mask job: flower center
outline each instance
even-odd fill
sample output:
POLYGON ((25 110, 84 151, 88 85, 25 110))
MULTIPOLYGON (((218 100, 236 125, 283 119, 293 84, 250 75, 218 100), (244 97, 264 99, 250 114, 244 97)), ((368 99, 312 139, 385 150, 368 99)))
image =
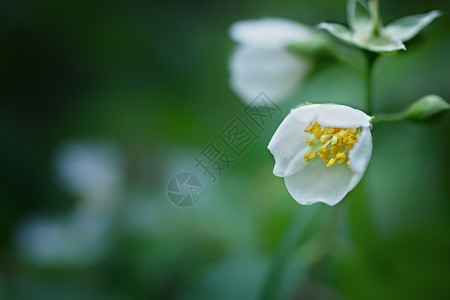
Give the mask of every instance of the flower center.
POLYGON ((359 128, 347 128, 323 127, 316 122, 312 122, 306 127, 304 131, 310 133, 310 137, 306 138, 306 143, 310 146, 312 150, 307 151, 304 158, 308 163, 317 156, 323 159, 327 163, 327 167, 332 167, 337 160, 341 164, 347 161, 348 168, 350 168, 350 161, 348 158, 350 149, 352 148, 358 139, 361 129, 359 128))

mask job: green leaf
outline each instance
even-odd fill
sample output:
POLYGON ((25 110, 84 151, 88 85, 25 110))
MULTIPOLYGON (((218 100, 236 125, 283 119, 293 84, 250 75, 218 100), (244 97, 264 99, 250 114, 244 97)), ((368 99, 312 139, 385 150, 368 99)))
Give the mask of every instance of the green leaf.
POLYGON ((439 96, 435 95, 427 95, 418 100, 408 107, 404 114, 405 118, 406 119, 419 122, 436 122, 440 120, 450 109, 450 105, 443 99, 439 96))
POLYGON ((319 29, 323 29, 327 30, 330 34, 342 41, 348 43, 352 45, 354 45, 352 34, 347 27, 344 26, 339 24, 333 23, 321 22, 318 26, 319 29))
POLYGON ((395 113, 380 113, 376 115, 373 119, 373 123, 407 121, 405 120, 421 123, 435 123, 441 120, 450 110, 450 105, 442 98, 440 96, 431 94, 423 97, 416 101, 403 111, 395 113))
POLYGON ((366 1, 352 0, 347 0, 347 17, 348 23, 350 27, 353 31, 356 31, 372 26, 372 22, 371 17, 366 1))
POLYGON ((386 26, 385 32, 391 39, 405 41, 409 40, 419 33, 422 29, 432 22, 433 20, 441 15, 440 11, 435 10, 428 13, 409 16, 399 19, 393 22, 386 26))

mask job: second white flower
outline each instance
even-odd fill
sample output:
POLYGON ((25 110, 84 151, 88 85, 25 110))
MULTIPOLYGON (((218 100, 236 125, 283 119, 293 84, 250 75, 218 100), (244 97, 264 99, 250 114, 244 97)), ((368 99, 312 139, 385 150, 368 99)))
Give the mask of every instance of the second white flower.
POLYGON ((370 131, 371 125, 371 117, 360 111, 344 105, 324 104, 312 104, 293 109, 277 129, 268 146, 275 159, 274 175, 284 177, 287 189, 294 199, 301 204, 312 204, 318 202, 334 205, 341 201, 360 181, 369 163, 372 150, 372 140, 370 131))

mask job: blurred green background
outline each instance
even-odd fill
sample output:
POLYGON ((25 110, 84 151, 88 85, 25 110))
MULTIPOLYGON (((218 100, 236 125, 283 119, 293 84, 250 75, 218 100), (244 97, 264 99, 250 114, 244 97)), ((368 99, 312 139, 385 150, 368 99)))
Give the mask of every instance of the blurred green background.
MULTIPOLYGON (((215 183, 204 176, 192 159, 237 116, 242 116, 244 105, 229 88, 228 59, 235 45, 228 37, 228 26, 239 20, 266 17, 281 17, 312 25, 325 21, 345 23, 345 1, 322 0, 310 1, 77 1, 31 0, 27 1, 3 1, 0 5, 0 100, 0 135, 0 299, 257 299, 275 250, 287 226, 304 209, 289 196, 282 179, 272 175, 273 159, 266 147, 274 131, 291 107, 301 102, 335 102, 362 108, 363 82, 361 74, 346 65, 334 63, 317 70, 298 93, 280 104, 283 114, 263 130, 257 131, 258 138, 215 183), (203 184, 203 192, 197 204, 189 208, 177 208, 167 198, 167 182, 178 172, 196 173, 203 184)), ((337 207, 322 209, 338 216, 328 231, 333 242, 325 245, 328 254, 318 262, 310 261, 317 249, 300 245, 289 261, 279 299, 450 299, 450 250, 449 117, 435 126, 418 126, 414 124, 380 124, 373 129, 373 156, 363 183, 337 207)), ((375 112, 401 110, 414 100, 432 92, 450 100, 450 18, 444 14, 407 45, 408 51, 380 59, 375 69, 375 112)), ((386 23, 402 16, 450 7, 448 0, 381 2, 381 15, 386 23)), ((321 235, 328 220, 325 216, 314 221, 311 236, 321 235)))

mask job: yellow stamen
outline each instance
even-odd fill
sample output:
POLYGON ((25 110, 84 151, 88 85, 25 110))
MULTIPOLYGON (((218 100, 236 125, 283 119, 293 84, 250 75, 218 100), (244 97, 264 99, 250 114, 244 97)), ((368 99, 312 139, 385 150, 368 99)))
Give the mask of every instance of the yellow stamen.
POLYGON ((328 167, 330 167, 334 165, 335 159, 333 158, 331 158, 328 163, 327 166, 328 167))
POLYGON ((311 147, 315 145, 314 139, 307 138, 306 140, 306 144, 307 142, 311 147))
POLYGON ((330 153, 331 153, 336 156, 339 150, 338 146, 334 145, 330 148, 330 153))
POLYGON ((341 164, 347 161, 348 168, 350 168, 350 161, 348 160, 349 152, 357 141, 361 130, 360 128, 347 128, 327 127, 323 127, 316 122, 312 122, 303 130, 311 135, 311 136, 306 139, 306 143, 312 148, 308 150, 304 156, 304 159, 309 162, 317 156, 326 162, 327 167, 332 167, 337 160, 341 164))

